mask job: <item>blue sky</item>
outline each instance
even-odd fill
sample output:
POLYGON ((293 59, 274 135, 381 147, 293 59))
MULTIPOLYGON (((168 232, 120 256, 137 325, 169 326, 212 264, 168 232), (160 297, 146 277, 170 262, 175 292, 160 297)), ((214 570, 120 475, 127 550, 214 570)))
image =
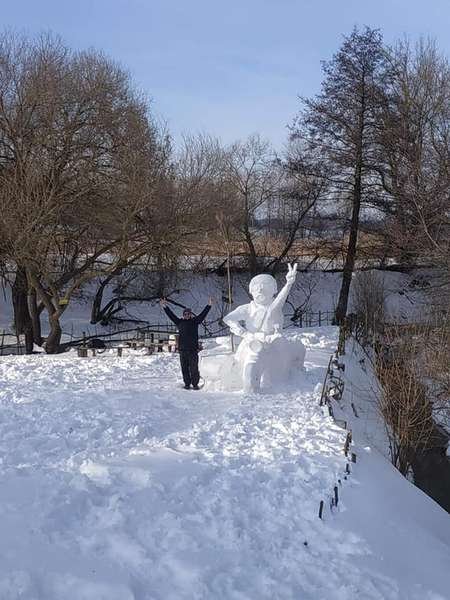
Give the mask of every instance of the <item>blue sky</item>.
POLYGON ((258 131, 280 148, 286 139, 286 124, 290 123, 298 108, 297 95, 309 95, 318 91, 321 79, 320 61, 331 57, 342 41, 342 35, 350 32, 354 25, 380 27, 388 43, 406 35, 415 40, 422 35, 434 37, 442 51, 450 55, 450 0, 157 0, 2 0, 2 26, 33 34, 47 29, 59 34, 74 48, 96 47, 103 50, 129 69, 137 85, 153 99, 154 112, 166 121, 176 140, 183 131, 210 132, 228 142, 258 131))

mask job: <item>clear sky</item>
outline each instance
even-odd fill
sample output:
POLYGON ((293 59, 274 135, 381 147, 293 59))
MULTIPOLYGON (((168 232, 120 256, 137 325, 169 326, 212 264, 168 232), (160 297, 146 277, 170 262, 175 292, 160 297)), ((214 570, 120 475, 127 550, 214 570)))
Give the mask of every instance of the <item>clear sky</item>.
POLYGON ((321 78, 320 61, 331 57, 342 41, 342 35, 350 32, 355 25, 381 28, 388 44, 406 35, 414 40, 422 35, 434 37, 443 52, 450 55, 450 0, 99 0, 2 0, 1 5, 2 26, 32 34, 47 30, 60 34, 69 45, 76 48, 97 47, 127 67, 138 86, 152 98, 154 111, 165 120, 176 139, 184 132, 210 132, 228 142, 258 131, 280 148, 287 137, 286 124, 290 123, 298 108, 297 95, 310 95, 318 91, 321 78))

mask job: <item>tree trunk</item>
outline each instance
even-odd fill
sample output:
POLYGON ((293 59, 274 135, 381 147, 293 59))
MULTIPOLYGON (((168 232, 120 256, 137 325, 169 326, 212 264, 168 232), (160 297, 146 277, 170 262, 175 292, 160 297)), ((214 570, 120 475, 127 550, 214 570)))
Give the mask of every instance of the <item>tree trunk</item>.
MULTIPOLYGON (((47 354, 55 354, 60 352, 60 343, 62 334, 62 330, 59 321, 64 309, 58 309, 53 302, 53 300, 49 293, 45 290, 36 273, 31 269, 28 270, 28 280, 31 286, 34 290, 34 299, 39 298, 41 302, 48 312, 48 316, 50 328, 50 332, 45 341, 45 350, 47 354)), ((39 307, 36 307, 37 314, 39 314, 39 307)))
POLYGON ((351 282, 355 264, 359 223, 359 218, 361 202, 361 165, 358 165, 356 179, 354 189, 352 213, 351 225, 348 244, 344 266, 342 282, 339 298, 335 314, 335 319, 338 325, 342 325, 347 313, 349 294, 351 282))
POLYGON ((38 308, 36 294, 36 290, 30 286, 28 290, 28 307, 31 320, 32 332, 33 340, 36 345, 42 346, 43 342, 41 328, 40 315, 42 311, 38 308))
POLYGON ((18 336, 22 334, 25 336, 25 350, 26 354, 31 354, 33 351, 33 338, 32 321, 29 310, 27 301, 28 291, 28 284, 25 270, 21 268, 17 268, 15 279, 12 288, 12 298, 14 313, 14 324, 16 335, 18 336))
MULTIPOLYGON (((104 308, 102 311, 102 304, 104 291, 106 287, 115 276, 120 273, 121 269, 118 272, 115 270, 102 281, 100 283, 96 293, 94 299, 91 312, 91 324, 95 324, 102 321, 106 315, 104 308)), ((110 304, 108 302, 108 307, 110 304)))
MULTIPOLYGON (((123 261, 101 281, 94 298, 91 313, 91 324, 95 324, 99 322, 103 325, 109 324, 109 320, 114 312, 118 312, 118 308, 112 312, 112 307, 115 303, 120 301, 120 298, 114 298, 107 303, 106 307, 102 308, 103 295, 107 285, 116 277, 121 274, 126 265, 126 261, 123 261)), ((158 268, 163 272, 161 255, 159 253, 158 258, 158 268)), ((165 286, 163 285, 160 279, 160 288, 165 286)), ((162 292, 158 297, 163 297, 162 292)))
POLYGON ((358 145, 356 149, 355 162, 355 176, 353 189, 352 206, 352 214, 349 239, 343 271, 343 278, 338 302, 335 314, 335 320, 340 326, 344 323, 347 312, 350 287, 354 268, 356 255, 362 192, 363 149, 364 138, 365 114, 365 96, 363 91, 361 102, 361 111, 359 117, 358 140, 358 145))
POLYGON ((33 353, 34 345, 34 340, 32 327, 30 325, 30 328, 25 330, 24 334, 25 336, 25 353, 27 354, 31 354, 33 353))
POLYGON ((252 276, 258 274, 259 268, 258 261, 254 244, 251 235, 248 225, 246 224, 244 228, 244 234, 245 238, 249 251, 248 262, 249 260, 249 269, 252 276))
POLYGON ((60 343, 62 334, 62 330, 59 322, 59 318, 56 314, 49 316, 50 332, 46 339, 45 346, 45 350, 47 354, 56 354, 60 352, 60 343))

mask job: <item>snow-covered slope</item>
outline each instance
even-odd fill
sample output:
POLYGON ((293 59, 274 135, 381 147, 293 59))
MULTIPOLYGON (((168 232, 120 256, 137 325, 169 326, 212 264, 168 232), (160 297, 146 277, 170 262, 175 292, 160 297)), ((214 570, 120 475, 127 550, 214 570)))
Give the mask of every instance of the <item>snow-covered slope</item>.
POLYGON ((345 480, 344 433, 318 404, 326 366, 337 341, 334 328, 302 331, 307 351, 306 370, 291 387, 274 394, 247 396, 181 390, 177 357, 173 355, 142 356, 132 352, 122 358, 109 354, 81 360, 71 353, 60 356, 5 357, 0 360, 0 600, 258 600, 262 599, 329 600, 442 600, 450 597, 450 517, 431 500, 401 477, 367 441, 362 430, 353 449, 358 457, 350 476, 345 480), (329 509, 334 485, 339 485, 339 506, 329 509), (325 500, 324 519, 318 519, 319 501, 325 500))

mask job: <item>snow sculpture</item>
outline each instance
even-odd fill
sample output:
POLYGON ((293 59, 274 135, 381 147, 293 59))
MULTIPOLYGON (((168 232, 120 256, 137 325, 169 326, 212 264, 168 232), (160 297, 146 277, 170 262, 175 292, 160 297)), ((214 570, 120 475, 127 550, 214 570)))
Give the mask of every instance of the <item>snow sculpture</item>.
POLYGON ((300 341, 287 339, 283 334, 283 307, 296 278, 297 264, 292 267, 289 263, 285 285, 277 295, 277 282, 271 275, 266 274, 258 275, 251 280, 249 290, 253 300, 249 303, 238 307, 224 318, 232 333, 242 338, 234 355, 224 338, 219 339, 221 344, 215 351, 207 353, 202 357, 201 370, 207 382, 219 382, 222 388, 231 389, 243 388, 244 392, 258 392, 262 388, 275 387, 288 379, 294 370, 297 371, 302 368, 306 350, 300 341))

